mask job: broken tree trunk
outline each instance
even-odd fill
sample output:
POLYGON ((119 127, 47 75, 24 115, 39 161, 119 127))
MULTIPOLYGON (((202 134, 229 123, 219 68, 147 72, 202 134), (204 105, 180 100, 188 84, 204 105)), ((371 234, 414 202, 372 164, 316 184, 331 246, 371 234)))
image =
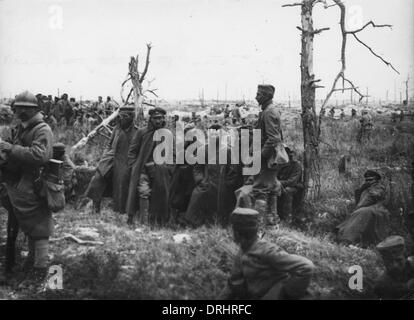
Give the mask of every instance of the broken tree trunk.
MULTIPOLYGON (((147 44, 147 52, 145 66, 143 71, 140 75, 138 63, 139 62, 138 57, 131 57, 129 65, 129 70, 128 74, 129 78, 122 84, 124 85, 130 79, 132 84, 132 89, 134 101, 135 109, 135 120, 137 125, 139 126, 143 123, 144 119, 144 112, 143 108, 144 102, 145 92, 148 91, 154 95, 157 96, 155 93, 155 90, 151 90, 147 89, 144 93, 143 82, 147 73, 150 61, 151 44, 147 44)), ((121 92, 121 98, 122 96, 122 90, 121 92)), ((128 102, 129 95, 127 99, 128 102)))
POLYGON ((140 80, 138 69, 138 55, 136 58, 132 56, 129 65, 129 72, 133 88, 133 94, 135 109, 135 120, 138 125, 142 122, 144 118, 143 109, 143 104, 142 106, 143 99, 142 88, 142 84, 140 80))
POLYGON ((315 77, 313 73, 313 44, 315 32, 313 26, 312 12, 313 8, 314 0, 304 0, 301 7, 302 36, 301 63, 301 95, 302 117, 304 144, 305 155, 304 156, 304 176, 305 198, 314 198, 319 196, 321 184, 320 180, 319 147, 317 121, 315 106, 315 77))

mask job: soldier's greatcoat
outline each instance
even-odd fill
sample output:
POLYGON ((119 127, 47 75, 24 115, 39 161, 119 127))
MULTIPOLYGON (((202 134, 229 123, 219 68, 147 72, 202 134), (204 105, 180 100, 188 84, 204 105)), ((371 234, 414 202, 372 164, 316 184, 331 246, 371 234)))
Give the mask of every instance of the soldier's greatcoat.
POLYGON ((46 199, 40 193, 41 185, 35 182, 39 177, 41 167, 47 164, 52 157, 53 134, 50 127, 43 120, 43 116, 39 113, 26 123, 18 125, 12 136, 12 141, 13 145, 9 155, 7 163, 3 169, 6 190, 15 215, 21 228, 25 233, 33 238, 47 238, 53 233, 53 222, 50 210, 48 209, 46 199))

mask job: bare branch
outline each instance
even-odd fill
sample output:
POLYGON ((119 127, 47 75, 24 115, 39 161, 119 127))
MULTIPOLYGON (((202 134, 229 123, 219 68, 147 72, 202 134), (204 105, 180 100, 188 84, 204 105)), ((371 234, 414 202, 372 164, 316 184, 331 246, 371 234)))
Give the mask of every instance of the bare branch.
POLYGON ((129 99, 134 89, 135 88, 131 88, 126 100, 124 104, 128 104, 129 99))
POLYGON ((291 7, 302 6, 302 3, 294 3, 292 4, 287 4, 281 6, 283 7, 291 7))
POLYGON ((383 59, 383 58, 373 51, 373 49, 366 44, 361 40, 359 39, 355 33, 352 33, 356 40, 367 48, 368 48, 371 53, 382 61, 388 66, 392 68, 397 74, 400 74, 400 72, 395 69, 393 65, 389 62, 383 59))
POLYGON ((348 31, 345 33, 350 34, 354 34, 362 31, 367 27, 370 25, 371 25, 375 28, 379 28, 388 27, 392 29, 392 25, 385 24, 383 25, 377 25, 372 21, 369 22, 364 25, 364 26, 359 29, 352 31, 348 31))
POLYGON ((158 98, 158 95, 154 92, 158 89, 154 89, 152 90, 148 89, 144 92, 150 92, 151 93, 158 98))
POLYGON ((317 34, 321 33, 321 32, 330 30, 330 28, 328 27, 325 28, 317 29, 312 33, 316 35, 317 34))
POLYGON ((146 62, 144 70, 139 80, 141 84, 145 78, 146 74, 148 70, 148 67, 150 62, 149 57, 150 59, 150 52, 152 47, 151 43, 148 43, 147 46, 147 51, 146 62))

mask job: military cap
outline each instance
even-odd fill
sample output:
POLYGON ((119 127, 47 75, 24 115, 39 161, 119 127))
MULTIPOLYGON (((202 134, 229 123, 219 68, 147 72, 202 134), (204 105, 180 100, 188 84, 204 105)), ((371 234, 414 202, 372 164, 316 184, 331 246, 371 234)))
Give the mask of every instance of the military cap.
POLYGON ((273 97, 273 96, 275 92, 275 87, 272 85, 258 85, 258 92, 262 92, 267 94, 273 97))
POLYGON ((14 107, 18 106, 23 107, 38 107, 38 100, 33 94, 28 91, 26 91, 17 95, 14 102, 14 107))
POLYGON ((374 177, 378 179, 379 180, 381 180, 381 175, 377 172, 373 170, 367 170, 364 175, 365 178, 372 177, 374 177))
POLYGON ((259 214, 256 210, 248 208, 243 208, 237 207, 232 213, 231 218, 231 222, 234 228, 239 229, 258 229, 258 222, 259 214))
POLYGON ((384 256, 391 256, 398 255, 404 253, 405 249, 405 241, 403 237, 393 235, 395 236, 390 236, 388 237, 377 245, 377 250, 384 256))
POLYGON ((166 115, 166 110, 160 107, 156 107, 150 110, 149 111, 149 115, 152 116, 166 115))

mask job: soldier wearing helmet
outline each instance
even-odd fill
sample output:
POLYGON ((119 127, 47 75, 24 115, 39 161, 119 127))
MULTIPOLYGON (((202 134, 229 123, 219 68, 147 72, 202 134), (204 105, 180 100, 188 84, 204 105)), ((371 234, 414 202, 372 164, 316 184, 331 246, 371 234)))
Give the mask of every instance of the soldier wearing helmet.
POLYGON ((41 193, 40 174, 42 169, 52 157, 53 134, 50 127, 44 121, 36 98, 31 92, 26 91, 16 96, 14 104, 14 114, 21 121, 14 130, 9 141, 0 141, 0 151, 6 155, 5 163, 0 166, 3 175, 6 192, 2 201, 9 213, 6 258, 6 272, 12 272, 15 261, 15 242, 19 228, 28 236, 29 246, 29 253, 24 267, 27 271, 32 270, 31 274, 35 280, 45 277, 48 260, 49 237, 51 236, 53 228, 53 221, 45 198, 41 193))

